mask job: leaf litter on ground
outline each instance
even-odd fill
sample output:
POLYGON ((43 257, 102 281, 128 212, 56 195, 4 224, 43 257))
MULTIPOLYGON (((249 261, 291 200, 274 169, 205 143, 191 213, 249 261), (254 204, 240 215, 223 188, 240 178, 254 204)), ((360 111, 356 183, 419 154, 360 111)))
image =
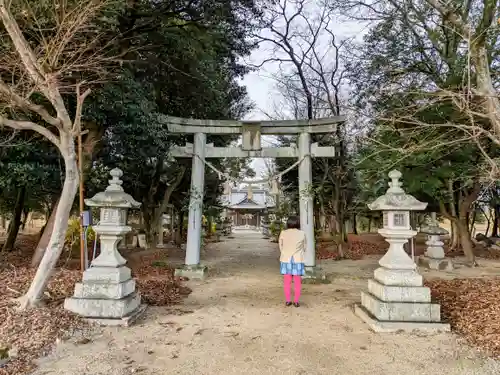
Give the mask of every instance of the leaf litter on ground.
MULTIPOLYGON (((0 351, 3 347, 10 349, 9 354, 15 353, 15 357, 0 366, 0 375, 21 375, 30 373, 35 367, 35 360, 50 353, 57 341, 67 339, 70 333, 85 329, 86 323, 76 315, 63 309, 64 298, 71 296, 74 290, 74 285, 81 280, 81 272, 72 265, 65 268, 60 266, 55 269, 44 296, 44 306, 24 311, 17 311, 15 300, 26 292, 32 280, 36 270, 29 267, 36 241, 31 240, 28 236, 21 236, 14 251, 0 255, 0 351)), ((144 303, 156 306, 174 305, 191 292, 189 288, 182 285, 182 279, 174 277, 174 270, 166 264, 165 252, 159 251, 129 263, 144 303)))
MULTIPOLYGON (((459 278, 451 280, 435 279, 425 282, 426 286, 430 287, 433 300, 441 304, 441 311, 443 320, 450 323, 452 330, 464 337, 469 344, 496 358, 500 358, 500 278, 459 278)), ((368 255, 384 255, 389 245, 379 236, 361 236, 349 235, 348 248, 344 253, 344 259, 360 259, 368 255)), ((341 259, 336 248, 336 244, 326 243, 318 243, 317 254, 318 259, 332 259, 337 260, 341 259)), ((477 255, 489 259, 500 259, 500 251, 477 247, 477 255)), ((463 251, 459 250, 446 255, 463 256, 463 251)))
MULTIPOLYGON (((0 256, 0 350, 2 345, 15 349, 16 357, 0 368, 0 375, 18 375, 27 374, 34 369, 34 360, 49 353, 56 341, 65 338, 69 332, 84 328, 85 324, 83 320, 63 309, 62 303, 65 297, 72 295, 75 283, 81 280, 81 273, 77 270, 60 267, 56 269, 45 293, 46 306, 22 312, 16 311, 13 299, 20 297, 27 289, 36 271, 27 267, 31 259, 31 253, 26 248, 34 248, 35 242, 23 238, 16 251, 0 256)), ((451 324, 453 330, 463 336, 470 344, 483 350, 495 357, 500 357, 500 278, 489 279, 478 278, 474 279, 432 280, 425 283, 431 288, 433 299, 440 303, 443 319, 451 324)), ((143 300, 150 305, 162 306, 175 304, 192 291, 181 284, 183 279, 174 277, 174 272, 165 260, 165 251, 157 251, 134 260, 129 264, 137 281, 143 300)), ((388 246, 383 240, 370 237, 366 239, 362 236, 349 236, 350 248, 344 253, 347 259, 361 259, 364 255, 384 254, 388 246)), ((321 242, 318 246, 318 258, 323 259, 338 259, 338 254, 332 251, 331 244, 321 242)))

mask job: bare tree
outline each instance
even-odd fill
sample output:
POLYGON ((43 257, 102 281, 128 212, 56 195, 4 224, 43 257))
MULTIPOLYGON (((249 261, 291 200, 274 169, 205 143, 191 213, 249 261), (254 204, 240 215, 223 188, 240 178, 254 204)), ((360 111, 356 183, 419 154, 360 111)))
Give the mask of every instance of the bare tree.
POLYGON ((448 1, 442 0, 389 0, 383 1, 329 0, 332 9, 355 20, 371 22, 373 31, 363 49, 359 49, 352 75, 357 75, 358 86, 364 93, 358 110, 369 109, 368 116, 376 132, 384 127, 391 127, 403 143, 396 148, 390 144, 378 144, 378 149, 401 154, 398 163, 418 152, 441 158, 454 150, 459 155, 461 150, 472 148, 479 159, 474 161, 474 170, 468 171, 467 179, 457 171, 455 176, 448 176, 440 200, 440 210, 452 223, 452 247, 461 245, 471 264, 475 264, 473 249, 469 231, 469 214, 478 198, 486 180, 496 180, 499 174, 497 150, 499 143, 499 123, 498 72, 499 60, 498 29, 495 25, 498 12, 498 2, 493 0, 448 1), (376 101, 377 109, 370 105, 376 101))
MULTIPOLYGON (((482 101, 482 106, 477 106, 478 113, 489 120, 484 131, 491 130, 491 134, 500 139, 500 101, 497 89, 498 83, 496 78, 499 62, 497 20, 499 5, 496 0, 472 0, 461 2, 442 0, 390 0, 384 1, 328 0, 332 9, 352 19, 377 23, 396 20, 414 36, 413 41, 426 65, 423 67, 413 66, 415 75, 426 76, 426 84, 434 89, 436 86, 460 102, 459 107, 468 107, 471 99, 482 101), (459 98, 451 87, 461 87, 466 87, 459 98), (463 82, 453 81, 460 75, 463 82), (465 56, 466 65, 461 63, 465 56)), ((402 77, 401 72, 386 72, 397 77, 402 77)), ((392 82, 401 88, 401 82, 392 82)), ((436 93, 432 89, 431 96, 436 93)))
POLYGON ((81 134, 81 121, 84 102, 91 92, 83 79, 84 72, 102 73, 106 59, 100 52, 98 43, 99 37, 99 29, 94 23, 107 2, 92 0, 77 2, 71 6, 67 3, 53 4, 54 9, 43 9, 47 12, 40 18, 29 2, 21 2, 14 4, 7 0, 0 0, 0 16, 6 35, 2 35, 0 70, 0 125, 19 131, 33 131, 43 136, 56 146, 64 160, 65 174, 63 187, 55 216, 53 231, 47 248, 28 291, 19 301, 22 309, 36 305, 42 296, 51 274, 62 251, 70 213, 79 184, 75 138, 81 134), (76 109, 72 115, 64 95, 72 92, 76 97, 76 109), (49 15, 55 17, 49 25, 44 23, 49 15), (20 25, 26 28, 24 33, 20 25))
MULTIPOLYGON (((257 67, 267 64, 274 64, 278 66, 278 73, 274 75, 278 89, 284 99, 279 112, 289 112, 293 118, 311 118, 343 115, 341 101, 344 72, 341 61, 346 40, 339 41, 332 30, 333 24, 329 7, 316 1, 300 0, 290 1, 281 1, 267 9, 263 27, 264 31, 254 37, 263 45, 270 46, 272 56, 261 62, 257 67)), ((315 140, 336 145, 338 150, 337 158, 333 160, 327 158, 315 160, 315 167, 319 169, 321 176, 316 176, 319 206, 318 222, 324 231, 328 226, 331 231, 338 234, 340 244, 346 240, 345 215, 348 197, 344 188, 348 177, 345 163, 346 159, 345 128, 339 127, 336 134, 327 135, 315 140)))

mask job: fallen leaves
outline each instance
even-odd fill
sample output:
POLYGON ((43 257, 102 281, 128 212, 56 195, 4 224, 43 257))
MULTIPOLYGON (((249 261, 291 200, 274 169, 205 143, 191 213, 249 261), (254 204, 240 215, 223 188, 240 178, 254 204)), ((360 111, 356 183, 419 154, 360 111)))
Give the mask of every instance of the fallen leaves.
POLYGON ((48 353, 54 343, 70 330, 82 326, 83 322, 79 318, 64 310, 60 300, 71 293, 75 283, 81 278, 80 271, 56 270, 48 286, 46 294, 46 306, 22 312, 16 311, 13 299, 22 295, 29 287, 35 271, 26 267, 11 267, 0 270, 0 308, 2 319, 0 323, 0 336, 10 347, 18 349, 18 356, 6 364, 0 371, 2 375, 25 374, 33 368, 33 360, 48 353))
POLYGON ((434 280, 425 283, 431 290, 433 299, 441 304, 441 309, 444 320, 450 323, 453 330, 465 337, 469 343, 486 351, 496 357, 500 357, 500 303, 500 278, 491 279, 476 278, 472 279, 434 280))
POLYGON ((192 291, 181 284, 181 278, 174 276, 175 269, 169 266, 165 258, 166 256, 164 251, 157 251, 157 252, 143 256, 131 264, 132 271, 133 275, 137 280, 138 289, 141 293, 142 300, 149 305, 158 306, 165 306, 180 302, 183 297, 189 295, 192 291))
MULTIPOLYGON (((81 280, 81 271, 60 267, 55 270, 45 293, 45 306, 21 312, 16 311, 14 299, 24 294, 28 288, 36 271, 28 267, 31 260, 32 247, 36 246, 36 242, 29 239, 16 243, 16 251, 1 255, 0 264, 0 346, 6 344, 9 348, 13 348, 18 352, 17 357, 0 366, 0 375, 20 375, 30 373, 34 367, 34 360, 49 353, 56 342, 68 338, 68 333, 84 328, 85 324, 83 320, 71 313, 64 310, 63 305, 64 298, 73 295, 74 285, 81 280)), ((162 306, 174 304, 180 301, 182 297, 190 293, 190 289, 182 285, 182 279, 174 277, 174 270, 167 265, 165 252, 157 252, 137 259, 130 264, 131 268, 144 302, 151 305, 162 306)))
MULTIPOLYGON (((360 259, 367 255, 381 255, 385 253, 388 247, 388 244, 380 235, 366 236, 349 235, 348 240, 347 249, 344 249, 344 255, 343 259, 359 260, 360 259)), ((336 242, 321 242, 317 244, 316 255, 317 259, 324 260, 329 259, 338 260, 342 259, 339 253, 336 242)))

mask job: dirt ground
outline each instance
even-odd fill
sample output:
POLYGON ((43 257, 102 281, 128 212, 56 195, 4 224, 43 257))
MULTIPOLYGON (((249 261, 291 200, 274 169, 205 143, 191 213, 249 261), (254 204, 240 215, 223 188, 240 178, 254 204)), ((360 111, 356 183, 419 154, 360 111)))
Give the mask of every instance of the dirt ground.
MULTIPOLYGON (((374 334, 353 314, 352 305, 359 300, 359 293, 376 267, 376 257, 370 257, 362 261, 322 261, 321 266, 332 278, 332 284, 320 285, 304 285, 301 308, 284 307, 276 245, 262 239, 258 233, 238 233, 235 237, 210 246, 201 257, 210 270, 210 277, 204 282, 188 282, 193 292, 182 305, 172 308, 150 308, 139 323, 127 329, 111 328, 98 329, 84 334, 88 339, 59 343, 52 355, 41 360, 36 375, 49 374, 71 375, 186 374, 274 374, 342 374, 371 375, 500 374, 500 363, 488 358, 469 348, 454 334, 421 335, 411 334, 374 334)), ((484 268, 488 274, 498 272, 500 265, 496 263, 484 268)), ((466 270, 460 268, 447 276, 455 277, 466 270)))

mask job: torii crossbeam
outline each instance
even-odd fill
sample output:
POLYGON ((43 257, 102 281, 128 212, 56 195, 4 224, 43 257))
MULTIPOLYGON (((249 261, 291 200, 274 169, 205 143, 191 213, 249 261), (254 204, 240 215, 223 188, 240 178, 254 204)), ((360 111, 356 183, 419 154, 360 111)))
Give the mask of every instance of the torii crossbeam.
POLYGON ((335 132, 337 126, 345 121, 345 117, 341 116, 311 120, 254 121, 212 120, 189 119, 166 116, 162 116, 161 121, 167 124, 168 130, 173 133, 186 133, 194 134, 194 144, 189 143, 182 147, 174 147, 170 153, 175 157, 192 157, 191 193, 190 198, 188 230, 185 264, 183 268, 176 270, 176 274, 193 278, 205 278, 207 268, 200 265, 200 260, 202 209, 204 186, 204 158, 242 158, 249 157, 272 158, 299 158, 299 189, 301 193, 300 206, 300 215, 301 227, 306 233, 306 250, 305 255, 306 277, 313 278, 317 277, 316 270, 314 232, 313 197, 302 193, 309 190, 312 183, 312 170, 311 157, 335 157, 335 147, 321 147, 317 143, 311 144, 311 134, 335 132), (242 134, 242 145, 238 147, 215 147, 211 144, 206 144, 206 134, 242 134), (261 135, 293 135, 298 134, 297 146, 265 148, 261 146, 261 135))

